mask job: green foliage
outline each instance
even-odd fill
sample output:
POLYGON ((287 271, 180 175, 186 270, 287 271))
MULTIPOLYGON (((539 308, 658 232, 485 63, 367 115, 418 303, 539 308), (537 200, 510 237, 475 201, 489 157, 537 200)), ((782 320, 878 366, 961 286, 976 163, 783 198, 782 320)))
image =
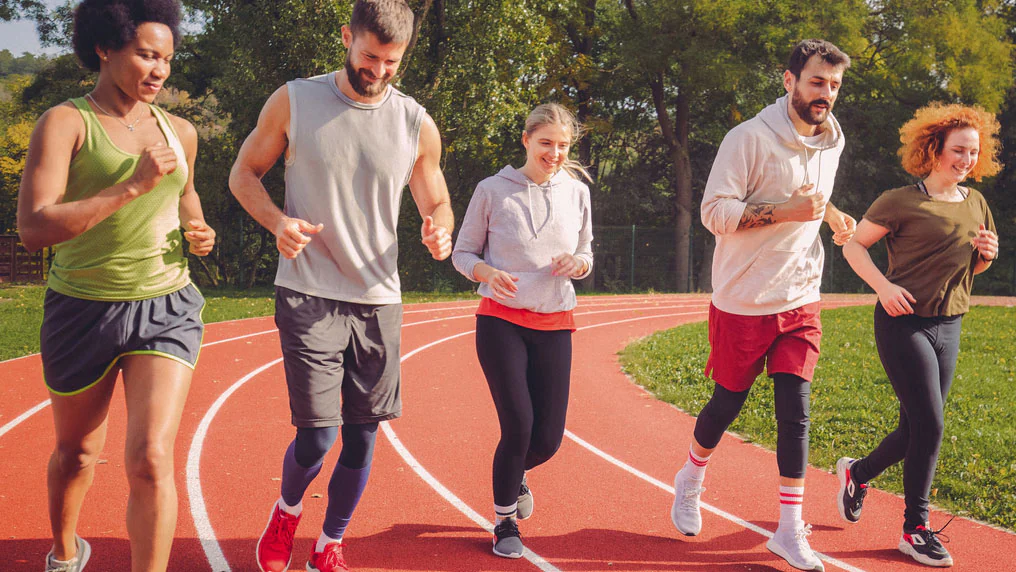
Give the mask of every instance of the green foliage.
MULTIPOLYGON (((945 437, 938 465, 933 502, 953 511, 1009 528, 1016 528, 1016 466, 1011 453, 1016 444, 1016 416, 1011 405, 1016 396, 1016 330, 1013 325, 1016 313, 1012 308, 976 307, 965 317, 958 367, 946 407, 945 437)), ((823 311, 822 353, 812 386, 810 446, 810 463, 829 470, 841 455, 860 457, 873 449, 898 422, 898 402, 880 364, 874 344, 870 306, 823 311)), ((702 373, 709 350, 706 323, 694 323, 650 336, 627 347, 620 355, 625 372, 658 397, 695 416, 710 398, 714 384, 702 373)), ((756 382, 745 406, 730 430, 750 441, 775 449, 776 429, 771 380, 763 375, 756 382)), ((902 493, 902 469, 898 464, 875 481, 877 488, 902 493)))

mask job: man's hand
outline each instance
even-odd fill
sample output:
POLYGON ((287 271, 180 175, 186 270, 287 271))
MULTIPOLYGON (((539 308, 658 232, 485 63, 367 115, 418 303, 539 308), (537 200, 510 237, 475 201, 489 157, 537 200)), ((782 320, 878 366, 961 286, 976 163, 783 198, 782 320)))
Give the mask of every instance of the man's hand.
POLYGON ((323 224, 313 225, 301 219, 287 217, 283 217, 274 232, 277 239, 277 247, 281 255, 288 259, 295 259, 312 239, 311 235, 316 234, 323 229, 323 224))
POLYGON ((856 230, 856 220, 852 217, 830 204, 827 207, 824 219, 827 222, 834 233, 833 238, 834 244, 841 246, 845 245, 853 235, 856 230))
POLYGON ((825 201, 820 193, 812 192, 816 185, 808 183, 795 190, 787 202, 775 205, 774 216, 778 222, 807 222, 822 219, 825 206, 825 201))
POLYGON ((432 256, 436 260, 445 260, 452 253, 452 245, 451 236, 448 230, 442 226, 435 225, 431 216, 425 216, 421 229, 422 244, 426 245, 432 256))

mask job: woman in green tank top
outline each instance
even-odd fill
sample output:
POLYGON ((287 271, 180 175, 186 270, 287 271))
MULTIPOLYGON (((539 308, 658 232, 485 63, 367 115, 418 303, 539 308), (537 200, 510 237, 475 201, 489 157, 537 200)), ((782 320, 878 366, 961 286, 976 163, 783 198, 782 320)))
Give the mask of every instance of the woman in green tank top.
MULTIPOLYGON (((176 523, 177 497, 174 480, 173 449, 203 331, 200 316, 203 298, 190 282, 184 243, 194 255, 206 256, 214 246, 215 233, 205 222, 193 177, 198 135, 190 122, 168 114, 152 104, 170 73, 170 62, 179 39, 180 6, 178 0, 85 0, 74 10, 74 51, 85 67, 99 73, 95 88, 88 94, 52 108, 41 116, 32 136, 19 195, 18 226, 23 243, 30 250, 51 246, 56 253, 50 273, 42 332, 42 362, 55 420, 56 445, 48 465, 49 511, 55 544, 46 558, 46 571, 81 571, 87 563, 92 549, 74 530, 105 439, 108 412, 117 375, 122 373, 128 413, 125 464, 130 488, 127 521, 132 570, 166 570, 176 523)), ((128 569, 125 561, 115 568, 128 569)))

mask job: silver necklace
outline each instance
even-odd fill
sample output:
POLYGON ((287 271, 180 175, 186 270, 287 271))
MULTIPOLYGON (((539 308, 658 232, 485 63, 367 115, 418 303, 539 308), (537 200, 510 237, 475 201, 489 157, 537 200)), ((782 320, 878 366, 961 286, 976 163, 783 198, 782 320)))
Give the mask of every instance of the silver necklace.
POLYGON ((112 114, 103 108, 95 99, 91 94, 86 94, 86 96, 100 111, 109 116, 114 118, 128 129, 128 131, 133 132, 138 122, 144 117, 143 111, 136 119, 130 123, 128 123, 121 118, 112 114))

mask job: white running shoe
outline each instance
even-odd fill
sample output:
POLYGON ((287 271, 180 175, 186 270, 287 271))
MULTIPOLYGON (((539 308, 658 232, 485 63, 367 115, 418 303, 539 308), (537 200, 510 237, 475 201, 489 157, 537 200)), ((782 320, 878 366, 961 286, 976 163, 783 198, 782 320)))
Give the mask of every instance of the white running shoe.
POLYGON ((703 480, 686 477, 682 470, 676 474, 674 482, 675 498, 671 510, 672 521, 677 530, 687 536, 694 536, 700 533, 702 526, 700 507, 700 496, 706 489, 702 486, 703 480))
POLYGON ((774 535, 766 544, 767 549, 784 559, 795 568, 808 571, 824 571, 824 566, 809 545, 807 537, 812 532, 811 525, 805 525, 801 523, 797 526, 785 525, 781 523, 774 535))

